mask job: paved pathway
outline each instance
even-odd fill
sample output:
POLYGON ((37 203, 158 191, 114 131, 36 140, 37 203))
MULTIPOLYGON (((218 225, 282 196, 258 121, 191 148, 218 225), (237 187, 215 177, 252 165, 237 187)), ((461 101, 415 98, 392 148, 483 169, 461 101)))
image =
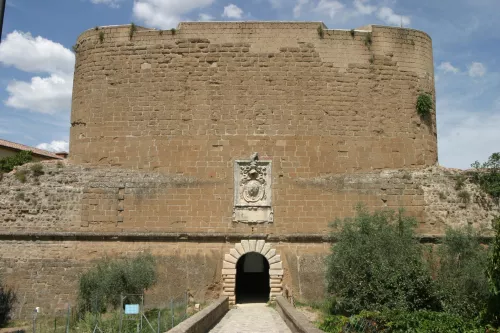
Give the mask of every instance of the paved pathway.
POLYGON ((281 318, 276 310, 268 306, 264 303, 251 303, 247 304, 238 304, 235 308, 230 310, 223 318, 210 332, 215 333, 291 333, 290 329, 289 329, 281 318))

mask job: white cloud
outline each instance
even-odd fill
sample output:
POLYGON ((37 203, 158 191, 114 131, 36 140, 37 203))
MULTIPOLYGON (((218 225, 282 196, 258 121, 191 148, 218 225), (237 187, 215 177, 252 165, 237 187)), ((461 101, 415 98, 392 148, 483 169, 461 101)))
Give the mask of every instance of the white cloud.
POLYGON ((71 106, 72 86, 73 77, 71 76, 53 74, 49 77, 45 78, 37 77, 32 77, 31 82, 17 81, 12 81, 8 84, 7 89, 9 96, 5 102, 6 105, 14 108, 23 109, 48 114, 53 114, 62 111, 69 110, 71 106))
POLYGON ((374 12, 375 12, 377 8, 378 7, 369 5, 367 0, 354 0, 354 6, 357 13, 364 15, 370 15, 374 12))
POLYGON ((457 73, 461 71, 456 67, 455 67, 449 62, 443 62, 437 67, 440 71, 441 70, 446 73, 450 72, 453 73, 457 73))
POLYGON ((133 6, 133 16, 147 25, 153 27, 161 28, 163 29, 175 27, 180 21, 184 19, 184 15, 196 9, 204 8, 212 4, 216 0, 181 0, 183 1, 175 0, 135 0, 133 6))
POLYGON ((89 0, 94 4, 103 4, 108 6, 112 8, 119 8, 120 6, 120 2, 124 1, 122 0, 89 0))
POLYGON ((482 63, 478 62, 473 62, 469 68, 468 74, 472 77, 481 77, 485 75, 486 73, 486 69, 484 65, 482 63))
POLYGON ((200 13, 199 16, 199 21, 210 21, 215 19, 212 15, 204 13, 200 13))
POLYGON ((320 0, 316 7, 315 7, 314 11, 327 14, 332 18, 339 12, 344 8, 344 5, 340 2, 336 0, 320 0))
POLYGON ((5 65, 14 67, 25 72, 36 73, 47 73, 51 75, 47 77, 34 76, 30 81, 20 81, 14 80, 8 83, 6 90, 9 94, 8 98, 4 101, 5 105, 15 108, 48 114, 52 114, 62 111, 68 111, 71 106, 73 75, 75 56, 71 51, 60 44, 39 36, 35 38, 29 33, 15 31, 7 35, 5 40, 0 46, 0 62, 5 65))
POLYGON ((7 35, 0 45, 0 62, 8 66, 13 66, 22 71, 36 73, 72 73, 74 68, 75 56, 71 51, 60 44, 39 36, 35 38, 29 33, 15 31, 7 35))
POLYGON ((301 13, 303 6, 307 5, 309 2, 309 0, 297 0, 297 2, 295 6, 294 5, 293 13, 295 18, 297 18, 301 16, 301 13))
POLYGON ((226 6, 225 5, 224 10, 222 15, 223 17, 232 18, 241 19, 243 14, 243 10, 237 6, 233 4, 230 4, 226 6))
POLYGON ((378 10, 377 15, 377 17, 381 20, 390 25, 399 26, 403 23, 403 26, 407 26, 409 25, 411 21, 409 17, 397 14, 390 8, 388 7, 382 7, 378 10))
POLYGON ((69 150, 69 142, 67 141, 56 141, 56 140, 49 143, 42 143, 37 145, 36 148, 37 148, 53 152, 68 152, 69 150))

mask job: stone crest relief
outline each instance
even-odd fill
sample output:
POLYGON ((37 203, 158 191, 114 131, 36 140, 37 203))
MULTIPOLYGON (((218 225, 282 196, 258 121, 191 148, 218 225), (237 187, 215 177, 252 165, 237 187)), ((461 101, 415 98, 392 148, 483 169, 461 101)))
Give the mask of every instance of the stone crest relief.
POLYGON ((236 160, 234 167, 234 199, 233 222, 256 223, 268 223, 273 222, 273 212, 271 204, 271 160, 258 160, 258 154, 254 153, 249 160, 236 160))

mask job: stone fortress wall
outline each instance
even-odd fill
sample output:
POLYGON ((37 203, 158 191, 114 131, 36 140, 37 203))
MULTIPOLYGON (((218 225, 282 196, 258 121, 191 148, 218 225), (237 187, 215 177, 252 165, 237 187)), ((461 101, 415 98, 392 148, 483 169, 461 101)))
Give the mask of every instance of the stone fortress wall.
MULTIPOLYGON (((435 116, 427 123, 422 121, 414 109, 420 91, 434 93, 432 46, 428 34, 414 30, 374 26, 358 31, 329 30, 321 23, 180 23, 176 32, 139 29, 130 38, 130 26, 107 27, 85 31, 78 39, 72 110, 70 148, 72 162, 152 171, 189 178, 200 185, 165 194, 159 189, 152 195, 141 195, 142 209, 124 209, 120 217, 127 228, 139 221, 138 228, 195 231, 209 230, 221 232, 250 231, 252 226, 232 224, 234 160, 249 158, 252 153, 258 152, 260 159, 272 161, 272 192, 274 223, 257 228, 266 233, 300 232, 324 232, 332 218, 351 212, 356 201, 378 200, 365 195, 333 196, 313 186, 303 186, 309 180, 329 174, 355 173, 392 168, 408 168, 434 165, 437 161, 435 116), (323 38, 317 33, 320 26, 324 31, 323 38)), ((89 213, 88 224, 109 221, 110 215, 94 215, 89 213)), ((413 193, 404 201, 405 206, 419 206, 419 197, 413 193)), ((128 205, 130 189, 123 187, 124 205, 128 205)), ((388 205, 398 206, 403 203, 400 198, 392 198, 388 205)), ((415 216, 421 215, 422 209, 409 208, 415 216)))
POLYGON ((353 31, 329 30, 321 23, 285 23, 281 22, 229 23, 182 23, 175 32, 140 28, 130 36, 130 26, 105 27, 86 31, 77 40, 70 143, 70 161, 63 167, 44 162, 45 174, 22 185, 11 173, 0 182, 0 276, 18 289, 21 300, 15 315, 26 316, 43 301, 47 313, 63 309, 67 301, 74 303, 78 273, 91 266, 93 261, 106 256, 119 257, 150 250, 159 260, 160 282, 147 296, 149 306, 158 306, 178 290, 189 290, 196 300, 205 300, 225 293, 234 301, 235 262, 254 247, 268 258, 271 268, 271 293, 288 293, 306 301, 322 297, 324 260, 329 250, 329 221, 354 215, 354 206, 361 201, 370 209, 403 207, 419 221, 418 231, 429 241, 444 233, 445 226, 487 223, 497 210, 474 185, 467 185, 474 197, 470 204, 461 203, 453 186, 457 172, 438 168, 435 115, 425 121, 416 114, 415 105, 419 92, 434 93, 432 46, 429 36, 416 30, 371 26, 353 31), (240 190, 250 182, 264 184, 247 206, 237 206, 245 195, 240 190), (240 220, 237 209, 265 211, 265 221, 251 222, 240 220))

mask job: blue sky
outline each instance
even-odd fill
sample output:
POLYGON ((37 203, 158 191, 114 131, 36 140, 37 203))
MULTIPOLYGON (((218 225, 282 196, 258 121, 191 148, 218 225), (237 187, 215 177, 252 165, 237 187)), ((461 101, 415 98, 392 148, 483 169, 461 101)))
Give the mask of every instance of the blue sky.
POLYGON ((476 160, 484 161, 494 152, 500 151, 500 75, 499 66, 500 40, 496 17, 500 11, 500 1, 494 0, 234 0, 7 0, 7 5, 0 52, 0 138, 56 151, 67 149, 74 56, 71 47, 80 33, 95 26, 134 23, 144 26, 164 29, 175 27, 179 21, 216 20, 304 20, 323 21, 329 28, 350 29, 369 24, 400 25, 402 21, 405 26, 425 31, 431 35, 433 41, 437 96, 437 117, 440 166, 466 168, 476 160))

